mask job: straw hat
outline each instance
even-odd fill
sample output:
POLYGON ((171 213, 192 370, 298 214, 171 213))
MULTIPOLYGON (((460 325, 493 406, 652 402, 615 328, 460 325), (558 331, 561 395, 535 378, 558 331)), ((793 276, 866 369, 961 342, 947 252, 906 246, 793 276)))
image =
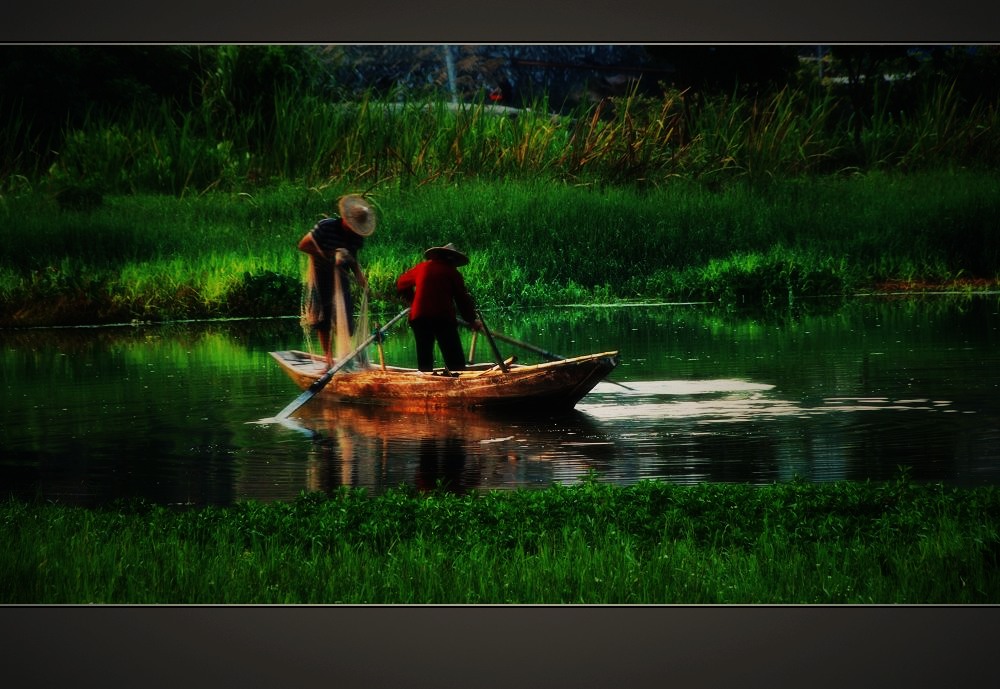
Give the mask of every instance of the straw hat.
POLYGON ((375 212, 361 196, 355 195, 345 195, 338 200, 338 208, 342 220, 350 229, 360 236, 367 237, 375 230, 376 220, 375 212))
POLYGON ((469 258, 464 254, 457 250, 454 244, 449 242, 445 246, 428 248, 423 255, 427 259, 431 259, 436 258, 448 261, 454 264, 456 267, 463 266, 469 263, 469 258))

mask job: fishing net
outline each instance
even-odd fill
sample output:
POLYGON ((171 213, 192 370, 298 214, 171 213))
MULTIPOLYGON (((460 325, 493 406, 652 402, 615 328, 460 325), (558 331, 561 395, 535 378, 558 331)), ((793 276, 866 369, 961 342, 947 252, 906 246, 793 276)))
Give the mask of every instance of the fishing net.
POLYGON ((302 260, 305 264, 303 272, 302 287, 300 302, 300 322, 307 351, 313 355, 317 354, 313 336, 315 324, 321 312, 312 259, 303 256, 302 260))
MULTIPOLYGON (((368 313, 368 290, 361 290, 362 293, 357 305, 357 318, 355 332, 352 339, 352 351, 368 338, 372 333, 370 329, 368 313)), ((365 368, 369 366, 368 347, 356 356, 356 363, 359 368, 365 368)))
MULTIPOLYGON (((337 274, 333 282, 334 287, 332 305, 324 305, 318 288, 313 260, 306 259, 300 303, 300 325, 302 329, 307 350, 311 355, 323 356, 322 347, 314 339, 316 324, 322 321, 329 306, 333 306, 333 325, 331 335, 331 345, 335 360, 339 361, 353 351, 369 336, 368 299, 368 290, 357 290, 362 293, 356 304, 356 324, 353 337, 350 332, 350 320, 355 314, 347 315, 341 278, 337 274)), ((360 368, 367 367, 369 363, 367 351, 361 351, 353 360, 347 368, 360 368)))

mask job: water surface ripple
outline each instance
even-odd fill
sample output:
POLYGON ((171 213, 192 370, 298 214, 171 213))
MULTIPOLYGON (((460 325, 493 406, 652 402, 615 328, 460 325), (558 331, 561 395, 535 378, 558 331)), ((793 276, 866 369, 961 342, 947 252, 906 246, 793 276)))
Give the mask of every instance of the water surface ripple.
MULTIPOLYGON (((622 364, 569 414, 551 418, 473 413, 391 413, 376 407, 339 407, 314 400, 283 424, 272 417, 299 393, 266 352, 306 346, 296 319, 0 332, 3 414, 0 429, 0 492, 87 505, 134 498, 161 503, 195 504, 294 498, 302 492, 358 485, 376 493, 401 484, 458 491, 541 487, 578 481, 592 472, 601 480, 627 485, 646 478, 687 483, 706 481, 765 483, 801 478, 812 481, 890 479, 906 471, 912 478, 970 485, 1000 483, 1000 405, 998 401, 998 296, 903 299, 861 299, 825 308, 821 303, 794 313, 753 317, 696 305, 553 309, 491 315, 493 329, 564 355, 619 349, 622 364)), ((384 344, 387 358, 411 366, 416 360, 408 331, 399 329, 384 344)), ((501 344, 504 354, 535 362, 532 352, 501 344)))

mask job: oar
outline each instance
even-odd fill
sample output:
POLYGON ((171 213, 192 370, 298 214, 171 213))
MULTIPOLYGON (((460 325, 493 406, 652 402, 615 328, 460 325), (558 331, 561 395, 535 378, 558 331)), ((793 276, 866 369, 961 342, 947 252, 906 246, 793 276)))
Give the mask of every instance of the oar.
POLYGON ((475 353, 478 335, 478 331, 474 330, 472 334, 468 358, 467 363, 471 365, 475 363, 475 353))
MULTIPOLYGON (((511 337, 499 332, 493 332, 492 335, 496 338, 537 353, 551 361, 564 360, 566 357, 551 353, 539 347, 523 341, 511 337)), ((628 386, 613 380, 605 379, 610 383, 614 384, 629 390, 634 391, 634 389, 628 386)), ((470 327, 468 323, 459 318, 459 323, 464 326, 470 327)))
POLYGON ((483 326, 483 331, 486 335, 488 341, 497 363, 502 372, 506 373, 508 371, 508 367, 503 358, 495 342, 492 334, 490 330, 486 325, 481 314, 477 310, 477 315, 483 326))
MULTIPOLYGON (((492 335, 496 338, 535 352, 547 359, 551 361, 564 360, 566 357, 551 353, 537 346, 516 339, 499 332, 494 331, 492 335)), ((471 328, 470 324, 462 319, 458 319, 460 325, 471 328)))
POLYGON ((335 374, 375 340, 385 334, 391 326, 406 315, 410 309, 406 308, 368 338, 353 351, 348 354, 332 367, 322 376, 315 381, 300 395, 277 414, 275 418, 279 420, 286 418, 323 389, 329 382, 335 374))
POLYGON ((496 338, 537 353, 550 361, 563 360, 567 357, 554 354, 534 345, 511 337, 499 332, 494 331, 493 334, 496 338))
POLYGON ((380 329, 380 325, 377 321, 375 325, 376 331, 376 340, 381 370, 385 371, 386 369, 383 341, 384 339, 383 334, 380 329))

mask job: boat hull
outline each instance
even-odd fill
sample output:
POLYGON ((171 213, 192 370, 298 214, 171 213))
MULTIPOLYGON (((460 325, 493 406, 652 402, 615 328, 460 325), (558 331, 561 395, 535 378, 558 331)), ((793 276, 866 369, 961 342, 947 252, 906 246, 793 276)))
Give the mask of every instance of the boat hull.
MULTIPOLYGON (((617 351, 589 355, 530 365, 510 364, 505 372, 497 366, 481 365, 457 374, 445 375, 441 372, 426 373, 410 368, 369 366, 359 370, 346 370, 336 373, 316 397, 328 402, 379 405, 411 409, 460 408, 518 409, 543 409, 554 411, 570 409, 617 366, 617 351)), ((304 390, 326 372, 321 357, 293 350, 270 353, 300 389, 304 390)))

